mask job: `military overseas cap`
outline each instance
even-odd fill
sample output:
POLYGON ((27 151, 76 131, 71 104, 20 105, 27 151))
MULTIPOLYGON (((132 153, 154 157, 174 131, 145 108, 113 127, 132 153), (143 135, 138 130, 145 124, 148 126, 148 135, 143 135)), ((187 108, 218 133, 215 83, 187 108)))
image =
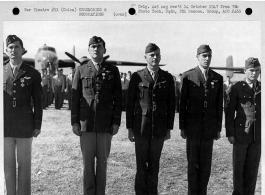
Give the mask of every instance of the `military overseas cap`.
POLYGON ((150 43, 146 46, 145 53, 150 53, 155 51, 159 49, 161 49, 154 43, 150 43))
POLYGON ((210 45, 200 45, 198 49, 197 50, 197 55, 202 54, 200 53, 211 52, 212 51, 210 47, 208 46, 210 45))
POLYGON ((101 37, 93 36, 94 37, 90 38, 89 43, 89 47, 91 44, 95 44, 100 43, 102 42, 105 49, 105 42, 101 37))
POLYGON ((23 48, 23 43, 21 39, 15 35, 9 35, 6 40, 6 46, 8 46, 8 45, 13 43, 17 41, 19 41, 22 48, 23 48))
POLYGON ((259 67, 260 65, 259 60, 258 62, 258 58, 249 57, 246 61, 245 59, 245 69, 259 67))

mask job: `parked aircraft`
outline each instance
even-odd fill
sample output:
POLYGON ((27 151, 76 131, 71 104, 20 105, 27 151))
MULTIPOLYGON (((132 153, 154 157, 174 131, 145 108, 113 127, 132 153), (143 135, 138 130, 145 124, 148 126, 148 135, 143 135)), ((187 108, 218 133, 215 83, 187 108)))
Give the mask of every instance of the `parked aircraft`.
POLYGON ((226 60, 226 67, 212 67, 211 65, 211 69, 222 70, 226 70, 226 76, 230 76, 228 77, 232 78, 234 73, 237 74, 244 74, 244 67, 233 67, 233 58, 232 56, 228 56, 226 60))

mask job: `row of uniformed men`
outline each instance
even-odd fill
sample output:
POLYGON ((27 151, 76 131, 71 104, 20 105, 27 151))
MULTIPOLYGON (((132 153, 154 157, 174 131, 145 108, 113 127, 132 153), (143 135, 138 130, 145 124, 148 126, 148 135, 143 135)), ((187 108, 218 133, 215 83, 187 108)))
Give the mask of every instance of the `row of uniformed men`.
POLYGON ((53 74, 49 68, 41 70, 41 74, 42 82, 41 82, 43 94, 43 109, 45 109, 50 106, 53 102, 54 99, 55 101, 55 109, 60 109, 62 108, 65 96, 65 93, 67 93, 68 100, 69 104, 69 111, 71 108, 71 102, 69 98, 71 97, 71 94, 72 82, 74 74, 75 68, 71 68, 71 73, 67 76, 63 74, 63 69, 59 69, 55 70, 55 75, 53 75, 53 74))
MULTIPOLYGON (((103 56, 106 52, 106 44, 102 38, 94 36, 89 40, 88 49, 91 59, 77 68, 72 85, 72 94, 71 123, 73 132, 79 136, 84 168, 83 175, 83 190, 85 195, 105 195, 107 162, 110 153, 112 136, 117 135, 121 122, 122 102, 120 73, 117 67, 110 64, 103 60, 103 56)), ((161 56, 159 47, 153 43, 149 43, 146 48, 144 57, 147 63, 146 68, 133 73, 129 85, 126 112, 126 126, 128 130, 128 139, 135 143, 136 163, 135 194, 158 195, 157 189, 160 158, 165 140, 170 139, 174 124, 175 114, 175 93, 173 76, 159 67, 161 56)), ((208 45, 201 45, 197 50, 197 57, 199 65, 182 75, 179 115, 179 126, 181 137, 187 140, 188 180, 188 195, 206 195, 211 169, 213 141, 219 139, 222 127, 223 101, 223 77, 209 68, 212 57, 212 51, 208 45)), ((30 177, 32 136, 37 137, 40 133, 42 118, 42 99, 41 76, 37 71, 22 62, 23 42, 17 36, 9 35, 6 42, 7 52, 10 58, 10 63, 4 65, 4 167, 7 193, 15 194, 16 188, 16 162, 15 151, 17 147, 18 171, 18 194, 30 194, 31 181, 30 177), (29 103, 32 97, 34 104, 34 113, 29 103), (15 69, 19 69, 17 74, 12 73, 15 69)), ((232 86, 226 109, 226 129, 228 140, 233 146, 233 166, 234 188, 233 195, 239 195, 254 194, 261 152, 261 86, 257 79, 260 72, 260 65, 257 58, 248 58, 245 63, 246 79, 232 86)))

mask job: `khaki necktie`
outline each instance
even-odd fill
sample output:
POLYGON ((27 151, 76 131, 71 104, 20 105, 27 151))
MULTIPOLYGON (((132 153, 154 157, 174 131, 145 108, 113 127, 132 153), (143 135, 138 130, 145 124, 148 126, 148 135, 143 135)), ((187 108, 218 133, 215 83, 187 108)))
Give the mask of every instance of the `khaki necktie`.
POLYGON ((98 72, 100 69, 100 64, 96 63, 95 66, 98 72))
POLYGON ((156 80, 156 73, 155 72, 151 72, 151 75, 154 81, 156 80))
POLYGON ((203 70, 203 75, 206 82, 208 78, 208 77, 206 69, 204 72, 203 70))
POLYGON ((17 66, 14 66, 13 70, 13 74, 15 78, 16 77, 18 72, 18 70, 17 66))

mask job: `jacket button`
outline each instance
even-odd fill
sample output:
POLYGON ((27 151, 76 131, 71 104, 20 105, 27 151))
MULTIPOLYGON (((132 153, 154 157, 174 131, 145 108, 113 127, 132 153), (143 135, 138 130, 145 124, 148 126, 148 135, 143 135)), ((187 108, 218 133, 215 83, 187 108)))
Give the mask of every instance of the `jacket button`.
POLYGON ((14 90, 13 93, 16 93, 16 90, 14 90))
POLYGON ((15 96, 13 99, 14 100, 16 100, 15 96))
POLYGON ((14 86, 16 86, 16 83, 14 83, 14 86))

